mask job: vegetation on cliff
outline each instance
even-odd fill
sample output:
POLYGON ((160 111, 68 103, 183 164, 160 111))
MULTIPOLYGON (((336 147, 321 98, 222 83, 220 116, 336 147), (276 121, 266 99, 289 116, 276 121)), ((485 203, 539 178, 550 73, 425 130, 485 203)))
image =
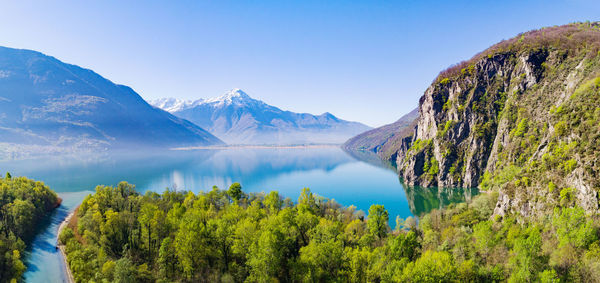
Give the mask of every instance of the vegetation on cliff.
POLYGON ((497 194, 481 194, 468 203, 452 204, 445 210, 434 210, 421 218, 418 225, 414 219, 398 219, 395 231, 388 226, 388 213, 382 205, 372 205, 367 216, 351 207, 343 207, 333 201, 317 196, 305 188, 296 203, 282 197, 275 191, 265 194, 245 194, 237 182, 226 191, 215 188, 207 193, 199 193, 166 191, 161 194, 150 192, 140 196, 127 182, 114 187, 97 186, 95 193, 84 200, 72 225, 60 235, 60 240, 66 243, 69 264, 78 282, 155 282, 265 282, 270 281, 293 282, 496 282, 500 281, 521 282, 555 282, 559 280, 592 282, 600 277, 600 248, 598 220, 584 214, 582 208, 558 207, 543 220, 520 223, 513 217, 491 219, 497 194))
POLYGON ((57 195, 41 182, 28 179, 24 177, 12 177, 8 172, 5 177, 0 179, 0 282, 7 282, 18 281, 26 268, 22 260, 22 255, 26 248, 26 243, 32 238, 39 221, 55 208, 58 203, 57 195))
POLYGON ((478 187, 488 190, 500 190, 500 196, 496 213, 502 215, 517 211, 522 216, 546 214, 558 204, 577 204, 590 213, 598 212, 598 193, 600 174, 597 157, 600 152, 600 109, 597 105, 600 93, 600 23, 576 23, 563 26, 550 27, 525 33, 497 44, 468 60, 441 72, 420 100, 419 115, 412 137, 396 148, 396 161, 400 174, 408 185, 452 187, 478 187))

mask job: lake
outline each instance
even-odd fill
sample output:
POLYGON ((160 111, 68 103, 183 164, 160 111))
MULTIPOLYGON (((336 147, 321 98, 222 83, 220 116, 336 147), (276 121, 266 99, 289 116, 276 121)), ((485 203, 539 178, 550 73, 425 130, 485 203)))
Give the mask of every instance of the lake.
POLYGON ((462 202, 476 192, 460 189, 404 188, 392 167, 381 162, 372 155, 361 153, 348 154, 339 148, 331 146, 306 148, 237 148, 214 150, 209 149, 180 151, 169 151, 138 154, 102 154, 98 156, 47 158, 0 162, 0 170, 10 172, 14 176, 24 176, 43 181, 63 199, 63 204, 39 228, 39 233, 25 257, 28 268, 25 274, 25 282, 64 282, 64 267, 59 252, 55 250, 58 225, 97 185, 115 185, 122 180, 134 184, 139 192, 150 190, 160 192, 168 188, 175 190, 209 191, 214 185, 226 190, 232 182, 240 182, 245 193, 277 190, 283 196, 296 201, 303 187, 308 187, 315 194, 335 200, 345 206, 353 205, 366 213, 372 204, 383 204, 390 214, 390 225, 394 228, 396 216, 404 218, 421 214, 454 202, 462 202))

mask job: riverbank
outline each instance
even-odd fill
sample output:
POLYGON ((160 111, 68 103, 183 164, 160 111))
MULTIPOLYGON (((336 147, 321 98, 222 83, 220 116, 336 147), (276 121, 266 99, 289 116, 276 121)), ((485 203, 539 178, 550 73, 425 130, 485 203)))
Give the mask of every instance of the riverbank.
POLYGON ((65 245, 62 243, 60 243, 59 238, 62 231, 65 227, 67 227, 76 210, 72 212, 61 222, 59 226, 57 236, 57 247, 60 251, 61 257, 62 257, 65 270, 66 278, 68 283, 75 283, 75 281, 71 271, 69 267, 65 250, 65 245))

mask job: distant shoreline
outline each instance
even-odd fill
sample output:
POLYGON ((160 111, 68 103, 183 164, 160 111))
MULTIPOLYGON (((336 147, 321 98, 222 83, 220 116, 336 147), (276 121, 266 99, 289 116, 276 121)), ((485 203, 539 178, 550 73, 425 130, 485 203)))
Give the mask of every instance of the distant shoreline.
POLYGON ((340 148, 342 144, 315 144, 311 145, 236 145, 214 146, 203 146, 183 147, 171 148, 171 150, 183 151, 187 150, 208 149, 295 149, 318 148, 340 148))

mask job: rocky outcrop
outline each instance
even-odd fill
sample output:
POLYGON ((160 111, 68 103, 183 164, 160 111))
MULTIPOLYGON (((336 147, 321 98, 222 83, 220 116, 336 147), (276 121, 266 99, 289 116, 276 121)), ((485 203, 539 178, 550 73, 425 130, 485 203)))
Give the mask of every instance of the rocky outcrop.
POLYGON ((556 205, 580 205, 589 212, 598 212, 599 166, 597 157, 600 152, 600 110, 596 107, 600 94, 600 32, 597 24, 574 24, 529 32, 496 45, 471 59, 441 73, 420 99, 418 117, 412 136, 403 140, 394 154, 400 175, 409 186, 479 188, 500 191, 496 215, 512 212, 525 216, 540 214, 556 205))

